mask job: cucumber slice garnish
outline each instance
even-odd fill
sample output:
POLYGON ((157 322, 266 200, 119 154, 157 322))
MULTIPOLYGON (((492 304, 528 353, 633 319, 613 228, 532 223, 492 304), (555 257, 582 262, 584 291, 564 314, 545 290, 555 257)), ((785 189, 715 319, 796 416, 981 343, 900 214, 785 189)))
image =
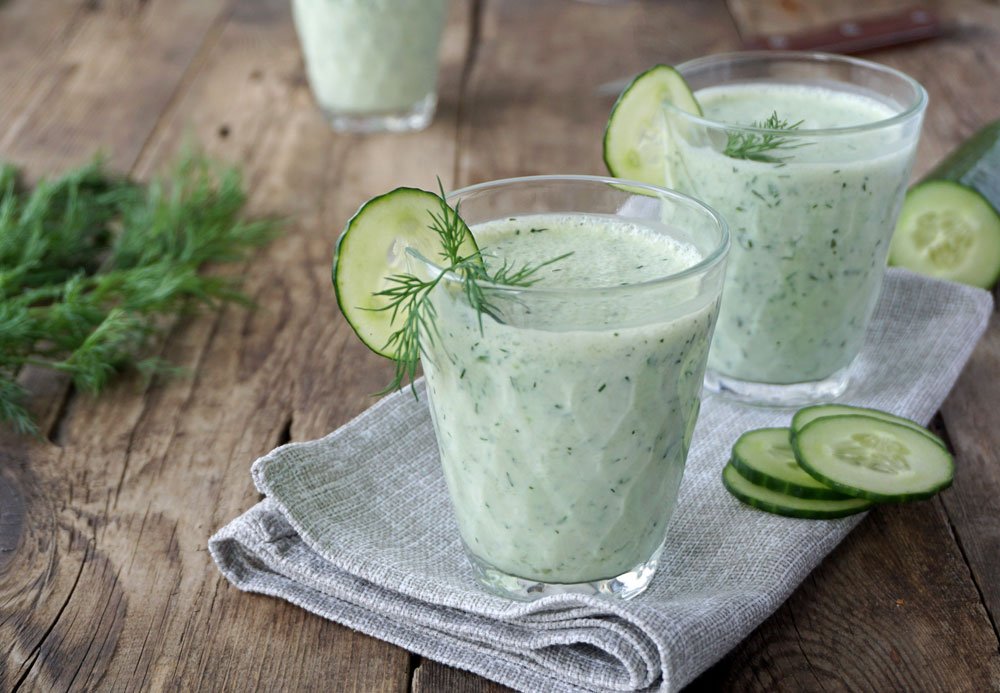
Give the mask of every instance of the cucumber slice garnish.
POLYGON ((906 426, 926 436, 946 450, 945 442, 917 422, 879 410, 840 404, 820 404, 800 409, 793 417, 791 425, 792 435, 796 435, 800 431, 809 423, 817 419, 830 416, 853 415, 861 415, 906 426))
POLYGON ((803 498, 834 500, 843 500, 846 496, 833 490, 804 471, 796 461, 789 438, 790 428, 765 428, 750 431, 742 435, 733 446, 731 463, 743 477, 755 484, 792 496, 803 498))
POLYGON ((847 495, 878 502, 902 502, 927 498, 951 484, 954 472, 953 459, 947 451, 928 437, 909 426, 861 415, 843 415, 819 418, 805 425, 791 440, 798 463, 810 474, 823 483, 847 495))
MULTIPOLYGON (((337 300, 342 313, 361 340, 376 353, 389 358, 393 356, 385 347, 395 325, 400 324, 405 316, 400 315, 393 321, 391 311, 382 310, 388 303, 387 298, 375 294, 390 287, 389 276, 407 272, 407 248, 413 248, 429 260, 437 261, 441 259, 442 243, 440 235, 428 226, 433 222, 430 214, 457 213, 443 205, 441 197, 428 191, 412 188, 398 188, 367 201, 348 222, 337 243, 332 268, 332 278, 337 300)), ((459 255, 466 256, 479 252, 469 228, 459 220, 467 233, 459 255)))
POLYGON ((981 194, 970 188, 951 181, 933 180, 916 186, 907 192, 890 246, 889 263, 926 275, 986 288, 992 286, 1000 276, 1000 216, 981 194))
POLYGON ((605 163, 612 176, 663 186, 666 178, 666 154, 665 125, 662 104, 668 102, 685 111, 700 115, 702 111, 691 90, 681 75, 671 66, 657 65, 637 75, 623 91, 612 108, 604 134, 603 153, 605 163))
POLYGON ((803 498, 782 493, 753 483, 741 475, 732 464, 727 464, 722 473, 722 481, 727 490, 742 502, 758 509, 784 516, 812 519, 832 519, 854 514, 869 509, 872 504, 868 501, 856 498, 837 500, 803 498))

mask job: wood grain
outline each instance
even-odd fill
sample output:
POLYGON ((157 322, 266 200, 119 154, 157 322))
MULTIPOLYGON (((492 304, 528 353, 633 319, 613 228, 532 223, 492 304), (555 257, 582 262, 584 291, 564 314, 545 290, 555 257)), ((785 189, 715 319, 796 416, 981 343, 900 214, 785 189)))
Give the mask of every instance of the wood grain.
POLYGON ((942 409, 942 415, 949 438, 958 458, 958 466, 955 485, 942 495, 943 503, 975 582, 990 616, 994 630, 1000 635, 1000 523, 996 522, 1000 515, 1000 427, 998 423, 998 375, 1000 371, 1000 318, 994 315, 990 329, 978 346, 959 382, 942 409))
POLYGON ((879 507, 822 562, 790 599, 738 648, 693 683, 688 690, 794 691, 927 690, 988 691, 1000 684, 1000 654, 983 606, 948 528, 938 500, 918 504, 879 507))
POLYGON ((443 691, 460 691, 464 693, 506 693, 512 690, 504 686, 471 673, 446 666, 431 660, 423 660, 421 664, 414 669, 411 689, 413 693, 439 693, 443 691))
MULTIPOLYGON (((340 223, 361 200, 395 181, 386 176, 365 181, 359 160, 393 161, 402 140, 411 147, 397 183, 432 184, 434 167, 447 174, 454 168, 454 93, 446 92, 435 136, 348 138, 335 136, 317 115, 306 87, 286 0, 239 3, 197 64, 181 96, 132 114, 138 123, 123 130, 123 145, 142 129, 156 133, 150 143, 128 148, 143 176, 163 165, 191 132, 215 155, 243 164, 256 211, 289 216, 290 232, 247 267, 247 289, 261 306, 255 313, 235 307, 178 326, 162 349, 165 357, 192 370, 195 376, 142 388, 127 380, 100 399, 73 397, 61 428, 62 450, 31 441, 23 464, 4 463, 4 493, 13 488, 30 514, 21 523, 15 572, 6 572, 0 599, 11 610, 0 626, 0 642, 14 642, 0 677, 0 686, 150 688, 240 689, 249 681, 271 689, 293 680, 305 688, 320 688, 334 679, 339 690, 403 690, 408 686, 410 655, 274 600, 237 593, 215 570, 204 547, 208 534, 256 500, 247 470, 250 460, 280 442, 298 404, 303 413, 291 435, 314 437, 345 421, 369 404, 388 371, 357 367, 365 354, 336 315, 329 293, 329 257, 340 223), (328 307, 317 320, 316 304, 328 307), (308 371, 305 381, 288 375, 308 371)), ((448 32, 444 89, 456 89, 466 47, 467 9, 459 4, 448 32)), ((39 165, 78 141, 72 128, 63 142, 30 149, 39 165)), ((58 103, 50 116, 52 132, 62 133, 58 103)))
MULTIPOLYGON (((122 170, 129 170, 207 36, 226 11, 230 0, 147 0, 143 2, 80 2, 70 5, 70 23, 56 42, 58 60, 35 68, 40 74, 16 94, 18 102, 25 104, 15 118, 0 133, 0 154, 24 164, 30 175, 50 173, 91 158, 96 151, 104 150, 113 165, 122 170)), ((11 17, 25 32, 36 33, 35 25, 45 24, 52 2, 33 2, 31 12, 22 7, 22 16, 11 17), (40 17, 31 16, 37 6, 40 17)), ((14 57, 23 61, 30 75, 33 64, 27 56, 14 57)), ((37 44, 29 47, 31 57, 40 53, 37 44)))
POLYGON ((605 173, 601 157, 602 133, 613 98, 597 96, 600 85, 631 75, 655 62, 677 62, 733 45, 736 34, 729 16, 722 3, 676 0, 669 3, 630 3, 609 5, 561 2, 539 3, 532 0, 509 0, 485 3, 479 42, 461 113, 459 181, 464 184, 505 177, 549 173, 605 173), (596 54, 590 47, 607 45, 611 47, 596 54), (674 30, 679 23, 690 28, 685 32, 674 30))
POLYGON ((0 25, 0 137, 0 143, 6 142, 16 124, 26 120, 21 116, 49 93, 66 71, 60 61, 66 46, 81 26, 88 11, 86 2, 67 3, 55 2, 40 3, 35 0, 8 0, 3 4, 0 25))

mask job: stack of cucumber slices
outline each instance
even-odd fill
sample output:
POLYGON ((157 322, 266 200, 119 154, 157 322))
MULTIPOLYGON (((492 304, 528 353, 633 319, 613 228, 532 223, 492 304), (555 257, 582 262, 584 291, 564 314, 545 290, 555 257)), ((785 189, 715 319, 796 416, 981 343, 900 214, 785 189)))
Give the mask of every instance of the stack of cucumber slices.
POLYGON ((722 482, 732 495, 750 506, 784 516, 818 519, 838 518, 866 510, 876 503, 896 503, 925 499, 952 484, 954 469, 953 459, 939 438, 913 421, 881 411, 837 404, 823 404, 800 409, 794 416, 790 428, 767 428, 752 430, 742 435, 733 446, 731 459, 722 472, 722 482))

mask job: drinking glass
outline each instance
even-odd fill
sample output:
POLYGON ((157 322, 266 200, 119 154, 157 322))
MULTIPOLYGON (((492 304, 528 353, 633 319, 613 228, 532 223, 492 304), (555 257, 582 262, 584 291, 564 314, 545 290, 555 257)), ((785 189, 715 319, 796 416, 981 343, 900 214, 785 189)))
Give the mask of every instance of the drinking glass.
POLYGON ((438 53, 448 0, 293 0, 293 15, 304 57, 308 80, 318 105, 331 125, 337 130, 362 132, 419 130, 431 123, 437 102, 438 53))
POLYGON ((927 97, 923 88, 913 79, 894 69, 859 59, 828 54, 762 51, 709 56, 684 63, 677 68, 702 102, 724 110, 728 103, 752 104, 756 116, 739 124, 687 113, 665 103, 668 184, 713 206, 728 222, 734 240, 721 309, 708 363, 707 387, 737 399, 763 404, 796 405, 832 399, 848 388, 848 368, 858 354, 881 287, 889 244, 910 174, 927 97))
MULTIPOLYGON (((486 221, 554 214, 580 225, 630 224, 646 233, 668 236, 697 250, 696 259, 686 269, 638 283, 587 288, 560 287, 554 280, 519 288, 480 282, 489 308, 482 315, 470 306, 459 277, 446 274, 432 294, 436 326, 422 358, 441 461, 462 540, 478 579, 492 590, 517 599, 531 599, 558 592, 581 592, 629 598, 645 589, 653 575, 675 503, 699 407, 703 375, 720 297, 729 242, 727 226, 712 209, 686 196, 659 187, 589 176, 544 176, 495 181, 462 189, 447 196, 473 230, 486 221)), ((421 257, 422 270, 437 276, 443 269, 421 257)))

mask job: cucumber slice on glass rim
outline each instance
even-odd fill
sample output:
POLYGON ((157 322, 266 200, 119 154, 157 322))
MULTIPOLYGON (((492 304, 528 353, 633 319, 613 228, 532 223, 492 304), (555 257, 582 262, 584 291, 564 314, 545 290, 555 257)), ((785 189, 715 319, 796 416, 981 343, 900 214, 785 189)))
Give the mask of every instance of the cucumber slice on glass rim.
POLYGON ((930 276, 964 283, 984 288, 992 286, 1000 276, 1000 215, 981 194, 970 188, 951 181, 933 180, 917 185, 907 192, 890 246, 889 263, 930 276))
POLYGON ((690 88, 677 70, 667 65, 655 65, 634 78, 617 99, 609 116, 603 140, 603 157, 608 170, 612 176, 662 186, 666 176, 666 146, 662 105, 666 101, 685 111, 700 115, 702 111, 690 88))
POLYGON ((832 488, 850 496, 878 502, 903 502, 928 498, 953 483, 954 463, 948 451, 925 435, 906 425, 859 415, 842 415, 819 418, 805 425, 792 439, 792 446, 799 464, 811 475, 832 488))
POLYGON ((764 428, 750 431, 742 435, 733 446, 730 464, 745 478, 753 483, 787 495, 803 498, 834 500, 844 500, 846 496, 830 488, 803 470, 796 460, 790 442, 790 428, 764 428))
POLYGON ((797 411, 793 417, 791 425, 791 431, 793 437, 809 423, 817 419, 831 416, 848 415, 856 415, 865 416, 906 426, 926 436, 944 449, 948 449, 944 441, 921 425, 914 421, 879 410, 842 404, 821 404, 806 407, 797 411))
POLYGON ((755 508, 775 514, 791 517, 810 519, 834 519, 858 513, 869 509, 873 505, 868 500, 854 498, 849 498, 838 500, 803 498, 786 494, 752 483, 740 474, 732 464, 727 464, 722 473, 723 486, 740 501, 755 508))
MULTIPOLYGON (((389 338, 404 317, 399 315, 393 322, 392 310, 383 310, 388 304, 387 297, 375 295, 391 286, 387 278, 393 275, 407 272, 407 248, 412 248, 429 260, 438 260, 442 251, 441 238, 430 226, 433 214, 440 216, 446 212, 455 216, 457 212, 443 204, 440 196, 421 189, 401 187, 376 197, 363 204, 346 225, 337 243, 332 266, 332 278, 337 300, 342 313, 363 343, 373 351, 388 358, 392 358, 386 347, 389 338)), ((459 254, 466 256, 478 253, 478 247, 468 227, 458 219, 467 234, 459 254)))

